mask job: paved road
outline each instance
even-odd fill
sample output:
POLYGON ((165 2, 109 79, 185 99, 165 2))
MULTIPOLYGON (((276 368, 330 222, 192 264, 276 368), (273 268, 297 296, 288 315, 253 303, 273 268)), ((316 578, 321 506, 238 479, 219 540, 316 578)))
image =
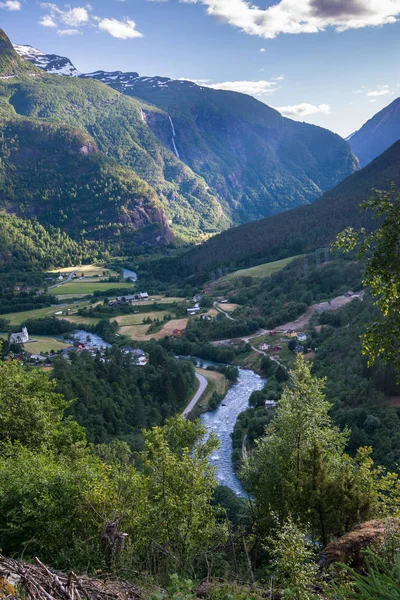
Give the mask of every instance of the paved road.
POLYGON ((76 272, 76 270, 73 270, 68 276, 66 280, 54 285, 49 287, 49 289, 53 288, 57 288, 71 281, 76 272))
POLYGON ((207 379, 203 375, 196 373, 196 377, 199 383, 199 387, 197 391, 188 405, 182 413, 182 417, 186 418, 192 410, 199 400, 201 396, 202 396, 208 385, 207 379))

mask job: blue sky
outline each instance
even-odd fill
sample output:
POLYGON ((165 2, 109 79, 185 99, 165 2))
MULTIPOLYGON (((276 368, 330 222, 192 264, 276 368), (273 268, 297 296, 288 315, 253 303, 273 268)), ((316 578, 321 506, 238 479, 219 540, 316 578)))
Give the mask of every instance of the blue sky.
POLYGON ((400 95, 400 0, 232 0, 94 0, 89 4, 78 0, 69 4, 61 2, 38 2, 34 0, 0 0, 0 25, 15 43, 32 45, 45 52, 68 56, 80 71, 87 72, 99 69, 137 71, 142 75, 159 75, 197 80, 204 84, 249 93, 288 116, 326 127, 344 136, 359 128, 366 120, 400 95))

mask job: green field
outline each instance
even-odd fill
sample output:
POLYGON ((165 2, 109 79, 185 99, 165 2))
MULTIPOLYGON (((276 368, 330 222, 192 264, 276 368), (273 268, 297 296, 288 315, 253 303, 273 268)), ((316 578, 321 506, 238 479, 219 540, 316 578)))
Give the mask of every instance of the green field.
POLYGON ((90 265, 75 266, 57 269, 50 271, 52 273, 56 273, 69 274, 74 271, 77 277, 84 275, 86 277, 92 277, 97 276, 103 277, 103 273, 106 273, 106 276, 115 276, 119 274, 115 271, 103 266, 95 265, 92 264, 90 265))
POLYGON ((51 316, 60 311, 64 307, 56 307, 52 306, 54 307, 50 307, 27 311, 12 313, 4 314, 0 315, 0 317, 10 321, 11 326, 18 325, 22 323, 26 320, 32 318, 42 318, 47 316, 51 316))
POLYGON ((51 288, 50 292, 55 294, 59 293, 63 295, 72 294, 91 294, 97 291, 104 291, 123 288, 128 290, 132 287, 123 282, 117 283, 95 282, 87 282, 83 281, 74 282, 76 281, 66 283, 56 288, 51 288))
POLYGON ((300 257, 302 255, 299 255, 268 263, 263 264, 250 268, 237 271, 223 278, 225 280, 229 280, 236 279, 240 277, 251 276, 257 278, 264 278, 269 277, 282 269, 291 262, 295 259, 300 257))
POLYGON ((161 322, 163 319, 163 317, 169 313, 165 311, 153 311, 149 312, 136 314, 125 315, 117 317, 112 319, 118 322, 120 326, 138 325, 142 324, 144 319, 149 318, 153 320, 159 319, 161 322))
POLYGON ((42 352, 49 352, 52 350, 56 351, 71 346, 71 343, 65 343, 62 341, 51 337, 41 336, 33 336, 33 339, 37 340, 37 341, 24 344, 24 349, 28 352, 34 354, 39 354, 42 352))

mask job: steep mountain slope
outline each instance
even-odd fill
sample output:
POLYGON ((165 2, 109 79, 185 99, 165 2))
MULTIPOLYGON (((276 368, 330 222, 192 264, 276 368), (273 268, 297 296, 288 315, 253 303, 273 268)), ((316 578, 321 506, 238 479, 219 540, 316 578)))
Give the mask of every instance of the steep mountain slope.
POLYGON ((20 57, 13 49, 8 38, 2 29, 0 29, 0 76, 2 79, 11 78, 20 75, 32 75, 39 74, 42 72, 37 67, 22 59, 20 57))
POLYGON ((400 98, 398 98, 389 105, 379 112, 366 123, 356 132, 347 139, 354 153, 359 159, 361 166, 366 165, 400 139, 400 98))
POLYGON ((204 244, 191 251, 175 264, 170 264, 171 272, 184 274, 209 273, 217 267, 226 266, 234 268, 248 266, 308 252, 327 246, 333 241, 337 233, 347 226, 372 228, 376 223, 371 214, 360 209, 360 204, 370 196, 373 189, 388 189, 393 182, 400 190, 400 140, 371 163, 326 193, 313 204, 295 209, 260 221, 233 228, 214 237, 204 244))
MULTIPOLYGON (((135 72, 130 73, 97 71, 89 74, 81 74, 81 78, 99 80, 125 95, 141 99, 158 107, 161 111, 148 106, 140 111, 143 121, 165 147, 174 153, 176 157, 205 179, 212 194, 219 199, 228 218, 235 223, 247 222, 313 201, 325 190, 332 187, 357 169, 358 164, 347 143, 338 136, 324 129, 284 118, 276 111, 247 95, 212 89, 190 82, 159 77, 141 77, 135 72)), ((25 56, 36 65, 47 67, 42 57, 39 62, 34 52, 29 55, 25 56)))
POLYGON ((0 171, 0 196, 3 208, 11 213, 28 218, 36 217, 43 225, 57 227, 76 238, 83 236, 90 240, 113 241, 114 245, 145 241, 153 243, 170 239, 170 233, 162 211, 162 206, 154 190, 131 171, 121 167, 113 160, 99 153, 93 140, 87 133, 58 124, 46 125, 25 119, 0 123, 0 153, 2 160, 0 171))
MULTIPOLYGON (((0 211, 0 273, 12 277, 13 271, 16 275, 15 281, 19 281, 21 272, 42 271, 57 266, 68 266, 94 260, 99 257, 105 257, 106 247, 98 242, 93 243, 82 240, 77 241, 73 240, 65 233, 52 227, 45 228, 35 220, 23 219, 0 211)), ((4 283, 4 279, 0 280, 4 283)))
MULTIPOLYGON (((140 101, 127 98, 99 82, 45 74, 37 69, 39 77, 16 76, 0 79, 0 117, 18 125, 18 141, 21 156, 35 155, 38 166, 31 162, 29 168, 35 170, 37 190, 31 184, 24 197, 20 195, 28 174, 28 160, 17 165, 20 155, 11 153, 7 167, 6 180, 3 184, 3 204, 14 205, 10 190, 18 186, 20 213, 36 214, 46 225, 50 222, 58 226, 61 213, 65 219, 64 228, 77 238, 84 229, 88 235, 108 227, 110 238, 112 229, 119 231, 119 224, 124 223, 127 231, 155 225, 154 235, 146 237, 152 243, 170 238, 167 221, 178 235, 198 240, 202 235, 221 230, 229 224, 220 204, 207 190, 205 182, 176 158, 172 152, 162 146, 143 121, 142 110, 149 107, 140 101), (69 144, 61 145, 64 139, 78 134, 88 141, 80 145, 86 149, 70 153, 69 144), (65 135, 60 136, 60 156, 57 145, 55 129, 57 122, 66 126, 65 135), (42 188, 51 184, 51 169, 55 170, 56 190, 42 188), (66 194, 68 188, 75 189, 76 201, 71 201, 66 194), (43 211, 40 195, 51 200, 43 211), (9 175, 13 169, 18 173, 14 182, 9 175), (37 125, 38 136, 32 134, 33 124, 37 125)), ((22 61, 8 41, 4 46, 0 56, 11 57, 10 61, 25 64, 34 69, 27 61, 22 61)), ((13 140, 7 127, 4 133, 7 153, 13 140)))

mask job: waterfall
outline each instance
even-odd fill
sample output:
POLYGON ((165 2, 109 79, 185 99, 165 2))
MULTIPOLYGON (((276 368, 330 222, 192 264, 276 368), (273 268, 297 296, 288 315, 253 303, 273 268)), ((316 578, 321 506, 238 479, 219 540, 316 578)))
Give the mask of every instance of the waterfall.
POLYGON ((146 123, 146 117, 144 112, 142 108, 141 107, 140 112, 142 121, 146 123))
POLYGON ((172 135, 172 143, 175 154, 176 155, 179 160, 180 158, 180 156, 178 151, 177 148, 175 140, 176 134, 174 125, 171 117, 169 115, 169 120, 171 125, 172 135))

